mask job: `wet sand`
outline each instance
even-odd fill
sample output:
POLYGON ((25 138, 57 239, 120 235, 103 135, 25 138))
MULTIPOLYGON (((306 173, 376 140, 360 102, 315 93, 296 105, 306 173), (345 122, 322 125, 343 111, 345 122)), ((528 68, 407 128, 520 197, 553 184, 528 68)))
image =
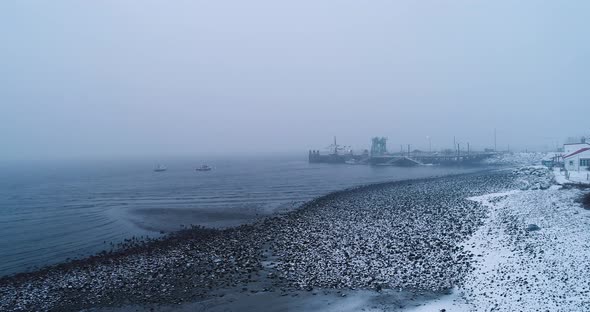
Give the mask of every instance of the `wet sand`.
POLYGON ((195 225, 211 228, 222 228, 235 227, 246 223, 250 223, 265 216, 255 211, 250 212, 238 211, 234 209, 202 209, 196 210, 190 209, 153 208, 149 209, 136 209, 129 212, 129 221, 140 228, 150 231, 159 232, 171 232, 195 225))
POLYGON ((222 312, 237 311, 249 312, 264 311, 272 312, 291 311, 325 311, 344 312, 365 311, 369 312, 394 311, 417 308, 434 299, 438 298, 442 295, 435 293, 419 295, 411 292, 387 290, 382 292, 364 290, 331 290, 293 291, 288 293, 274 292, 251 293, 237 290, 228 289, 214 292, 216 296, 202 301, 172 305, 168 304, 147 306, 131 305, 115 308, 89 309, 94 312, 144 312, 155 311, 168 312, 177 311, 181 312, 198 311, 222 312))

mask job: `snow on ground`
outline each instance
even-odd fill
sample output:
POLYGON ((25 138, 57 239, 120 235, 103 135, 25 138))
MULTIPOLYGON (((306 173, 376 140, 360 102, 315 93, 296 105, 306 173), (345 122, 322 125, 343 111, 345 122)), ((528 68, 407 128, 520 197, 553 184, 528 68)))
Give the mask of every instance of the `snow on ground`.
POLYGON ((556 182, 561 185, 566 184, 590 184, 590 171, 565 171, 558 168, 554 168, 553 173, 554 173, 556 182))
POLYGON ((555 182, 560 185, 566 184, 570 181, 567 180, 565 170, 564 172, 562 168, 556 168, 553 168, 553 173, 555 178, 555 182))
POLYGON ((465 247, 473 252, 479 260, 475 266, 475 271, 468 276, 462 291, 463 296, 475 311, 586 311, 590 309, 590 230, 590 211, 583 210, 575 201, 581 194, 580 190, 551 188, 546 190, 529 190, 470 198, 490 208, 489 220, 465 243, 465 247), (533 225, 539 226, 536 231, 533 225))
MULTIPOLYGON (((590 211, 583 209, 577 201, 584 192, 575 188, 565 189, 555 185, 546 188, 547 182, 555 179, 550 171, 541 167, 528 167, 512 171, 522 180, 516 183, 518 190, 473 197, 468 199, 479 203, 489 209, 488 217, 480 228, 463 244, 464 248, 475 255, 474 270, 466 276, 465 283, 455 290, 452 295, 446 296, 410 311, 491 311, 590 311, 590 211)), ((560 181, 560 177, 556 175, 555 180, 560 181)))
POLYGON ((546 167, 542 166, 529 166, 525 167, 519 168, 513 170, 513 173, 517 176, 516 180, 516 184, 520 190, 529 190, 548 189, 552 185, 554 181, 554 177, 550 170, 546 167))
POLYGON ((518 166, 539 165, 543 159, 547 157, 548 153, 536 152, 520 152, 518 153, 503 153, 497 154, 483 161, 485 164, 496 165, 511 165, 518 166))
POLYGON ((583 193, 581 189, 573 188, 565 189, 552 183, 570 183, 585 177, 571 174, 569 180, 565 180, 565 175, 558 170, 553 172, 543 166, 529 166, 512 170, 516 177, 515 190, 468 198, 488 208, 488 216, 484 223, 462 246, 475 255, 474 270, 466 276, 464 284, 454 290, 452 294, 442 297, 410 310, 414 312, 429 311, 541 311, 590 311, 590 211, 584 210, 578 202, 583 193))

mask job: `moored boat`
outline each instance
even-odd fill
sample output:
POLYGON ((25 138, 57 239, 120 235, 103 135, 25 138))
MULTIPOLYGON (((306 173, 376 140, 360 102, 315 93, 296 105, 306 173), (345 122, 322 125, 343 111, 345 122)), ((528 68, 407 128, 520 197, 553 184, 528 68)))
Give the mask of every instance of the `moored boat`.
POLYGON ((167 168, 166 167, 159 164, 154 168, 155 173, 156 172, 162 172, 167 170, 167 168))
POLYGON ((195 170, 198 171, 210 171, 213 169, 207 165, 201 165, 201 166, 196 168, 195 170))

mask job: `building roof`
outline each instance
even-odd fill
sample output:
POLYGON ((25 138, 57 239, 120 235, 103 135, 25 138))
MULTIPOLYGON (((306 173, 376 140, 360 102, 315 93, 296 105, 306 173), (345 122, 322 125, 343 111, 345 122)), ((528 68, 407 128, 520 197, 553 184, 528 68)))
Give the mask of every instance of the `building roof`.
POLYGON ((556 159, 557 158, 558 158, 563 156, 559 153, 549 153, 544 157, 543 156, 542 161, 551 161, 556 159))
POLYGON ((578 150, 574 152, 564 156, 564 158, 568 158, 577 154, 582 153, 586 151, 590 150, 590 147, 586 147, 588 148, 583 148, 578 150))

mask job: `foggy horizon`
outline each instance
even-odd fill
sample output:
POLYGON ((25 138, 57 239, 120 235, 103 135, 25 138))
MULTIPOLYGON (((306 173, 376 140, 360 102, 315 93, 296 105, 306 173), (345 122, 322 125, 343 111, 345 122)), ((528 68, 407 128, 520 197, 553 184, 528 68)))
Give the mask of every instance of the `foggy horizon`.
POLYGON ((411 143, 412 149, 427 150, 430 136, 433 150, 452 148, 453 138, 478 150, 494 147, 494 129, 497 129, 497 149, 548 151, 572 138, 590 134, 587 123, 590 43, 584 41, 590 3, 581 1, 558 3, 536 1, 450 2, 374 1, 370 2, 338 1, 280 3, 258 0, 245 2, 231 1, 202 2, 106 1, 98 3, 14 1, 0 3, 0 23, 5 44, 0 52, 0 142, 3 152, 0 159, 80 158, 244 154, 307 154, 308 149, 325 149, 337 135, 338 143, 358 149, 369 149, 372 136, 388 136, 388 148, 395 152, 411 143))
POLYGON ((502 0, 323 0, 276 1, 268 0, 132 0, 74 1, 9 0, 0 2, 0 172, 0 311, 239 311, 243 312, 324 311, 590 311, 590 221, 590 40, 590 1, 502 0))

